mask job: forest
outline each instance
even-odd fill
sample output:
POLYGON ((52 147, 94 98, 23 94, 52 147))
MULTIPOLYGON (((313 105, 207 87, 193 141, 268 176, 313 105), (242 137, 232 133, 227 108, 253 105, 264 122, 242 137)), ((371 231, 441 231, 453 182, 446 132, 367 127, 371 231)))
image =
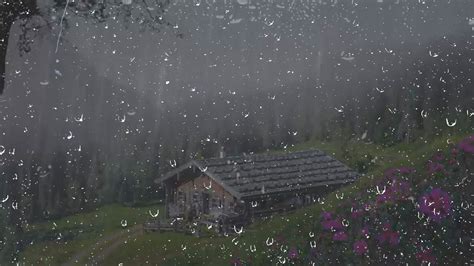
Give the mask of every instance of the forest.
MULTIPOLYGON (((472 42, 474 2, 468 0, 452 1, 390 1, 296 1, 296 5, 283 1, 232 1, 226 2, 166 1, 158 5, 156 1, 101 1, 52 1, 40 4, 29 14, 26 0, 15 6, 14 1, 2 1, 0 8, 4 13, 9 7, 19 11, 17 15, 2 16, 2 20, 11 19, 9 28, 2 24, 4 57, 4 90, 0 98, 0 210, 2 255, 21 251, 26 244, 21 235, 28 224, 62 217, 95 209, 106 204, 119 203, 128 206, 140 206, 164 197, 153 179, 193 158, 216 157, 222 148, 228 155, 290 149, 307 141, 337 141, 343 145, 355 141, 386 147, 423 140, 430 146, 430 140, 440 136, 453 136, 474 132, 473 46, 472 42)), ((362 174, 370 161, 361 156, 355 164, 362 174)))

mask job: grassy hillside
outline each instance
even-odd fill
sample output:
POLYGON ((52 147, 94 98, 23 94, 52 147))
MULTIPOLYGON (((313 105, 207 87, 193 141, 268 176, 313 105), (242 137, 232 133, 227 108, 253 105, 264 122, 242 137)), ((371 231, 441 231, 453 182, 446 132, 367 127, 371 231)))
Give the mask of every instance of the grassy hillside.
MULTIPOLYGON (((290 151, 318 148, 334 156, 356 169, 366 172, 357 182, 328 195, 313 205, 283 215, 279 215, 257 222, 246 228, 242 234, 223 237, 214 236, 201 238, 175 233, 149 233, 134 235, 132 239, 120 242, 115 250, 102 262, 107 265, 117 265, 122 262, 126 265, 143 265, 148 263, 163 265, 229 265, 229 263, 263 265, 280 260, 280 263, 288 262, 288 258, 278 254, 290 252, 291 246, 308 246, 309 237, 317 232, 322 211, 335 211, 342 202, 349 200, 368 190, 373 188, 387 168, 402 166, 413 167, 417 169, 423 169, 427 160, 435 151, 448 149, 450 143, 459 141, 468 135, 460 135, 440 137, 433 140, 420 140, 414 143, 386 147, 354 141, 345 143, 312 141, 291 147, 290 151)), ((119 223, 125 218, 130 226, 148 219, 150 207, 140 208, 127 208, 114 205, 104 207, 92 213, 80 214, 56 221, 56 227, 50 222, 33 226, 30 232, 65 232, 82 230, 80 234, 68 241, 44 241, 33 245, 23 253, 25 263, 41 262, 46 264, 64 262, 79 250, 91 246, 101 238, 124 230, 119 223)))
POLYGON ((29 245, 22 254, 22 261, 28 265, 47 264, 57 265, 66 262, 75 254, 91 247, 100 240, 104 239, 119 232, 127 230, 135 225, 141 224, 145 221, 150 218, 149 210, 154 214, 158 210, 162 211, 162 205, 158 204, 138 208, 126 207, 115 204, 101 207, 91 212, 77 214, 57 220, 50 221, 32 225, 26 228, 26 235, 31 241, 29 245), (126 220, 127 225, 122 227, 126 220))
POLYGON ((461 135, 454 137, 442 137, 429 141, 420 141, 408 144, 401 144, 390 147, 383 147, 376 145, 357 142, 351 142, 343 144, 331 142, 310 142, 301 144, 291 148, 292 151, 316 148, 326 151, 353 167, 363 166, 367 168, 367 173, 356 183, 331 194, 318 204, 253 224, 240 236, 197 238, 172 233, 160 234, 145 234, 128 243, 124 244, 111 256, 105 261, 109 265, 116 265, 121 262, 134 264, 157 263, 164 265, 192 264, 197 265, 228 265, 236 258, 240 258, 248 263, 264 265, 268 263, 268 256, 272 256, 266 243, 267 239, 271 242, 272 238, 288 243, 299 243, 305 241, 319 219, 321 212, 332 210, 343 199, 351 198, 355 194, 372 186, 385 169, 390 167, 407 166, 418 168, 424 168, 424 164, 434 151, 446 149, 451 142, 456 142, 465 137, 461 135))

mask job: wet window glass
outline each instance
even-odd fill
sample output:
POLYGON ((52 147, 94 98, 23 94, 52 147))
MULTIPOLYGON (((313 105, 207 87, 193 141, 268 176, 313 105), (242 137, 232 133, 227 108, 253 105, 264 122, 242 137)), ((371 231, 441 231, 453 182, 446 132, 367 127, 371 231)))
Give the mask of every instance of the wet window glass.
POLYGON ((472 264, 471 190, 474 165, 474 0, 38 0, 0 0, 0 265, 71 265, 76 264, 125 265, 265 265, 388 264, 457 265, 472 264))

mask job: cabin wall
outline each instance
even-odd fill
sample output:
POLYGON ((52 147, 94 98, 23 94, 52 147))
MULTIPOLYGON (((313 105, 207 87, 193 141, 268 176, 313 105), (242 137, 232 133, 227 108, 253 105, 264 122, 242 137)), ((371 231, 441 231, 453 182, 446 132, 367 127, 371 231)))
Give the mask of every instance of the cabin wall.
POLYGON ((237 213, 244 217, 252 217, 265 216, 277 212, 282 212, 323 201, 324 196, 346 184, 335 184, 327 186, 313 187, 279 193, 267 193, 243 198, 242 201, 238 200, 212 179, 204 174, 194 178, 183 176, 167 183, 166 188, 167 217, 174 217, 178 216, 191 219, 205 215, 217 217, 221 214, 237 213))
POLYGON ((328 195, 331 192, 341 187, 346 184, 336 184, 326 187, 317 187, 296 191, 290 191, 283 193, 268 194, 243 199, 245 200, 248 211, 249 216, 265 216, 274 213, 279 213, 309 205, 324 202, 324 197, 328 195))
POLYGON ((174 202, 179 211, 187 216, 197 216, 204 213, 204 214, 217 215, 221 213, 230 212, 234 210, 236 201, 235 198, 220 185, 207 176, 203 175, 177 186, 174 196, 174 202))

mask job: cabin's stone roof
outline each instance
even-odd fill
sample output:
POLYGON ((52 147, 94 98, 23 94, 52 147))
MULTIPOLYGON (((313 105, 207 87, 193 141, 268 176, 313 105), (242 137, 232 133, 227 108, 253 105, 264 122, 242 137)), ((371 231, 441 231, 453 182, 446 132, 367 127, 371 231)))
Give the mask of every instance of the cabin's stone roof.
MULTIPOLYGON (((213 158, 202 160, 196 160, 189 163, 187 167, 195 166, 207 175, 215 180, 240 198, 256 196, 262 194, 277 193, 314 187, 346 183, 354 181, 358 177, 357 173, 339 161, 318 150, 311 150, 282 154, 260 154, 236 156, 221 158, 213 158)), ((169 174, 163 177, 166 178, 174 174, 169 174)))

